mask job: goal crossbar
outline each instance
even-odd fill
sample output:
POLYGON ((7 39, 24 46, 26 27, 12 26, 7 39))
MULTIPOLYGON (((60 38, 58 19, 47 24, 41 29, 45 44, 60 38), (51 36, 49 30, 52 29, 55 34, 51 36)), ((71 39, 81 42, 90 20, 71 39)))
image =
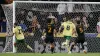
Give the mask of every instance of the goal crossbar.
POLYGON ((61 3, 74 4, 100 4, 100 2, 69 2, 65 1, 67 2, 63 1, 15 1, 13 2, 24 3, 52 3, 56 4, 61 3))

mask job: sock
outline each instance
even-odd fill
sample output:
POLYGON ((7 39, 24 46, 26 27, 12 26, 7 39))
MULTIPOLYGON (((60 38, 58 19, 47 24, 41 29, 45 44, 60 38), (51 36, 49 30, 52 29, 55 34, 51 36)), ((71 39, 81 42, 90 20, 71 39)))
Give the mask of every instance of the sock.
POLYGON ((32 51, 34 50, 28 45, 27 44, 27 48, 31 50, 32 51))
POLYGON ((44 50, 45 52, 46 45, 44 45, 44 50))
POLYGON ((66 48, 67 46, 68 52, 70 52, 70 48, 67 44, 66 48))
POLYGON ((14 44, 14 49, 13 50, 15 54, 17 51, 17 46, 15 42, 14 44))
POLYGON ((54 47, 52 47, 51 50, 52 54, 54 51, 54 47))
POLYGON ((54 51, 54 44, 52 44, 50 46, 52 54, 54 51))
POLYGON ((81 44, 82 48, 82 50, 84 50, 84 46, 82 42, 81 44))
POLYGON ((69 53, 70 51, 69 40, 66 39, 66 46, 68 50, 69 53))
POLYGON ((72 51, 72 50, 74 46, 75 45, 72 45, 70 51, 72 51))

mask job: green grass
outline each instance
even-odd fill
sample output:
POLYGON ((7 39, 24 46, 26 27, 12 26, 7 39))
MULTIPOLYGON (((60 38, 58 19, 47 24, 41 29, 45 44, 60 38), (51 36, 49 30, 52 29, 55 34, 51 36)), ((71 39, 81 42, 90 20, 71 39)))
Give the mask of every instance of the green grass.
POLYGON ((0 53, 0 56, 100 56, 100 53, 86 53, 88 54, 80 53, 74 53, 70 54, 64 53, 56 53, 52 54, 48 53, 40 54, 42 53, 0 53))

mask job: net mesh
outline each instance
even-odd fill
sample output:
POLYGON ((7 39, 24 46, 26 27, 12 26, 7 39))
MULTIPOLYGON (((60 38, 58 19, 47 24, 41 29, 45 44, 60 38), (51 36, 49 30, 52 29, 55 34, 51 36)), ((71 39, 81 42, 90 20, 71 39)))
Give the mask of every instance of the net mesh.
MULTIPOLYGON (((7 33, 9 36, 12 32, 13 24, 13 8, 9 6, 2 5, 2 7, 4 11, 6 17, 7 23, 7 33)), ((13 48, 12 49, 13 44, 12 46, 13 41, 12 43, 13 39, 12 37, 6 37, 6 44, 4 49, 3 52, 12 52, 13 48)))
MULTIPOLYGON (((25 38, 27 44, 28 44, 34 48, 35 50, 35 52, 41 52, 41 51, 43 47, 41 44, 42 44, 41 38, 42 32, 41 34, 40 28, 41 30, 45 27, 46 23, 46 18, 50 17, 54 19, 54 21, 53 21, 56 27, 56 30, 58 30, 62 21, 64 20, 63 18, 67 16, 69 13, 70 15, 71 16, 73 20, 82 19, 83 21, 85 20, 88 26, 86 29, 84 26, 85 31, 85 35, 87 44, 83 45, 86 46, 86 50, 88 48, 88 51, 91 52, 100 52, 100 50, 95 49, 95 50, 92 49, 90 43, 89 46, 88 47, 88 42, 89 44, 90 42, 89 40, 90 36, 94 43, 97 40, 99 39, 97 39, 93 40, 93 37, 94 39, 97 35, 96 24, 97 26, 98 19, 100 15, 100 4, 80 4, 76 3, 78 4, 74 3, 76 4, 72 3, 74 4, 64 3, 63 4, 61 3, 62 4, 56 3, 42 3, 26 2, 28 3, 24 2, 16 2, 15 5, 15 13, 16 21, 19 22, 20 25, 20 21, 24 21, 24 25, 26 25, 28 34, 27 35, 30 33, 33 33, 33 34, 34 35, 30 34, 32 36, 25 36, 26 40, 25 38), (28 27, 32 26, 32 23, 35 16, 37 18, 35 18, 37 22, 38 20, 37 26, 35 30, 34 33, 33 30, 30 28, 28 27), (39 24, 40 26, 39 28, 38 26, 39 24), (52 15, 49 14, 51 13, 52 15)), ((66 50, 61 51, 60 47, 61 43, 62 42, 64 41, 63 38, 58 38, 61 37, 62 37, 62 35, 58 35, 55 39, 56 39, 55 44, 57 44, 57 46, 60 46, 57 50, 57 52, 66 52, 66 50), (58 50, 59 48, 60 50, 58 50)), ((19 48, 19 52, 30 52, 25 49, 19 48)), ((99 45, 97 44, 96 47, 97 48, 100 48, 98 47, 97 46, 99 45)), ((47 46, 47 50, 49 53, 48 49, 49 50, 47 46)), ((19 46, 21 46, 20 44, 19 46)), ((62 48, 64 48, 63 46, 62 48)))

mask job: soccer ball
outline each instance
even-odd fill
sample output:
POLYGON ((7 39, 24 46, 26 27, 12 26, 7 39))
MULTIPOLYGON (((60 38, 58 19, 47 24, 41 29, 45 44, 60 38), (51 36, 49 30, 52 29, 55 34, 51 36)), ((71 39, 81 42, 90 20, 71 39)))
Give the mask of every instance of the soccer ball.
POLYGON ((43 39, 41 40, 45 40, 46 37, 44 36, 40 37, 43 39))

